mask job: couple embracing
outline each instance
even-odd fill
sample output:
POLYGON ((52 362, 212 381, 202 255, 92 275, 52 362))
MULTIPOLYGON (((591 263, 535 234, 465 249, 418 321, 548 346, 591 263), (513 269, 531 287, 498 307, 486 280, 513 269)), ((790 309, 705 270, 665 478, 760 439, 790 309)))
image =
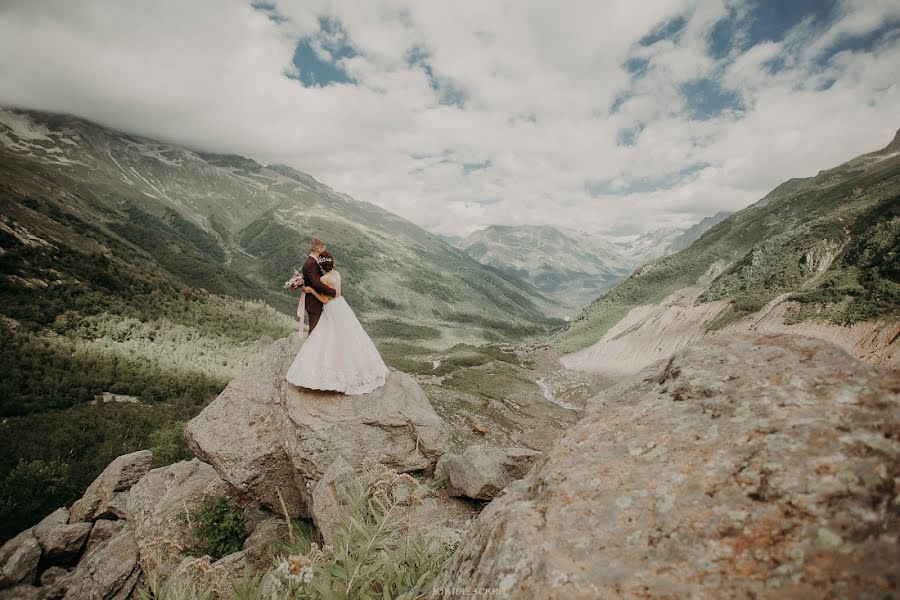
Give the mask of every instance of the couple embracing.
POLYGON ((288 370, 285 377, 291 384, 309 389, 335 391, 350 395, 366 394, 384 385, 389 372, 378 351, 341 293, 341 275, 334 267, 334 257, 326 251, 326 243, 315 238, 311 245, 311 251, 302 268, 304 287, 298 312, 302 328, 303 310, 309 317, 309 335, 288 370))

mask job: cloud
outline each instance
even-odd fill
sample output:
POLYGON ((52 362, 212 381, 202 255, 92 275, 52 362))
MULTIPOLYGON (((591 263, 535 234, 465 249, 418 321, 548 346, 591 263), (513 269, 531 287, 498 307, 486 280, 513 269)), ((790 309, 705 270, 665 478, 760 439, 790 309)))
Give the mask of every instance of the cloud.
POLYGON ((900 9, 895 1, 845 0, 807 15, 793 8, 771 23, 774 3, 727 0, 567 1, 556 3, 462 0, 451 4, 405 0, 240 2, 236 0, 35 2, 8 0, 0 9, 0 102, 75 113, 108 125, 196 148, 249 155, 261 161, 288 163, 361 200, 374 202, 438 233, 465 233, 493 223, 548 224, 619 235, 668 226, 687 226, 712 212, 743 208, 789 177, 808 175, 885 144, 897 126, 900 9))

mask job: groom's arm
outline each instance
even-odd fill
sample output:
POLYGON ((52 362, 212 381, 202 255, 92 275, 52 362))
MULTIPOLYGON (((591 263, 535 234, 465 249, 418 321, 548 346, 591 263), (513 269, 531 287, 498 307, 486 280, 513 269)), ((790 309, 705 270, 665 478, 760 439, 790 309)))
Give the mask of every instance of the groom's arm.
POLYGON ((321 282, 317 267, 313 268, 308 268, 305 264, 304 269, 304 279, 306 284, 321 294, 328 296, 332 298, 336 297, 336 290, 321 282))

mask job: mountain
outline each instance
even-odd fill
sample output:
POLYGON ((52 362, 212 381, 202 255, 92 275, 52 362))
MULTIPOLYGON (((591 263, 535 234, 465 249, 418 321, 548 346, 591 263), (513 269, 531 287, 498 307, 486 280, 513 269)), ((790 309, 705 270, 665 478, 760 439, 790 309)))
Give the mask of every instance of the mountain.
POLYGON ((555 310, 551 302, 534 289, 495 273, 416 225, 378 207, 337 192, 308 175, 282 165, 263 166, 245 157, 200 152, 108 129, 72 116, 6 109, 0 115, 1 166, 7 186, 20 190, 37 186, 48 197, 29 210, 14 210, 16 225, 30 231, 33 226, 48 227, 47 219, 66 227, 60 219, 75 218, 146 261, 152 262, 187 285, 221 294, 264 300, 290 314, 295 300, 281 291, 281 284, 303 261, 311 237, 326 239, 346 282, 348 302, 383 337, 423 337, 438 341, 449 324, 460 339, 502 338, 549 324, 545 313, 555 310))
POLYGON ((391 367, 432 369, 432 352, 460 345, 516 339, 563 325, 545 315, 559 308, 535 288, 484 266, 407 220, 335 191, 306 174, 282 165, 265 166, 242 156, 201 152, 113 130, 73 116, 0 108, 0 343, 5 351, 0 354, 0 539, 74 498, 116 455, 151 448, 157 467, 189 456, 181 434, 185 424, 268 344, 296 330, 296 298, 281 287, 304 259, 312 236, 327 240, 343 276, 345 294, 391 367))
POLYGON ((685 230, 668 245, 663 252, 662 255, 674 254, 689 247, 695 241, 704 233, 712 227, 725 219, 733 213, 721 211, 712 216, 706 217, 696 224, 685 230))
POLYGON ((614 240, 575 230, 544 226, 508 226, 494 225, 475 232, 455 244, 483 264, 524 280, 556 299, 571 310, 579 309, 626 277, 636 268, 651 260, 673 252, 673 248, 686 247, 708 229, 723 219, 728 213, 718 213, 685 230, 677 228, 664 228, 628 238, 614 240))
POLYGON ((684 229, 672 227, 666 227, 644 233, 637 236, 616 241, 615 244, 635 268, 653 259, 665 255, 669 246, 683 234, 684 229))
POLYGON ((529 282, 546 294, 555 295, 572 308, 583 304, 609 288, 631 271, 631 265, 614 244, 574 231, 564 231, 551 226, 504 226, 494 225, 469 235, 458 246, 469 255, 486 265, 529 282))
POLYGON ((856 356, 874 363, 897 367, 900 331, 900 131, 888 146, 809 177, 789 180, 746 209, 730 215, 678 253, 652 261, 585 308, 580 317, 554 339, 563 353, 573 353, 563 359, 567 367, 610 372, 631 372, 717 330, 740 331, 792 332, 832 340, 856 356))

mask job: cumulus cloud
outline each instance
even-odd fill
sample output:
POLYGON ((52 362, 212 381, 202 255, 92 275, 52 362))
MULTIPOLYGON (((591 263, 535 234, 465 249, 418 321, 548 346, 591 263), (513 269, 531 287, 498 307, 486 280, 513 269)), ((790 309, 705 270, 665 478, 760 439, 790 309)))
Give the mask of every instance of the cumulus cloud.
POLYGON ((359 199, 374 202, 438 233, 463 234, 490 224, 554 224, 611 235, 629 234, 665 226, 686 226, 718 210, 740 210, 789 177, 809 175, 888 142, 897 126, 900 5, 884 0, 842 0, 826 12, 786 16, 775 24, 765 4, 731 0, 563 1, 558 3, 462 0, 458 2, 290 0, 268 2, 228 0, 158 1, 6 1, 0 10, 0 102, 78 114, 110 126, 201 149, 237 153, 294 166, 359 199))

